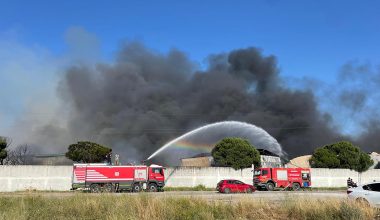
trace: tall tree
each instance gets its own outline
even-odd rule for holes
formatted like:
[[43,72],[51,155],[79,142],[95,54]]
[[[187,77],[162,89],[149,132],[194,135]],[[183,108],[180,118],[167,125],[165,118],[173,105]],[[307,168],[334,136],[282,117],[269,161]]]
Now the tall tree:
[[239,138],[229,137],[231,138],[225,138],[216,144],[212,151],[212,155],[214,159],[215,165],[220,166],[225,166],[234,168],[235,170],[245,168],[251,167],[252,163],[256,166],[260,166],[260,154],[256,148],[250,144],[248,140],[243,139]]
[[99,144],[87,141],[79,141],[79,142],[75,144],[71,144],[68,148],[68,152],[64,155],[68,158],[76,162],[90,163],[105,162],[107,155],[112,151],[109,147],[103,146]]
[[8,139],[4,137],[0,137],[0,165],[3,165],[5,160],[7,157],[8,156],[7,149],[9,145],[9,141]]
[[354,146],[351,142],[343,141],[321,147],[316,149],[312,155],[310,161],[311,167],[318,168],[343,168],[355,170],[359,172],[363,172],[369,169],[369,167],[373,165],[373,162],[369,155],[361,150],[358,146]]
[[20,145],[18,146],[14,149],[8,151],[8,155],[5,161],[6,164],[9,165],[25,165],[30,164],[31,160],[31,150],[29,146],[29,145],[24,144],[26,145]]

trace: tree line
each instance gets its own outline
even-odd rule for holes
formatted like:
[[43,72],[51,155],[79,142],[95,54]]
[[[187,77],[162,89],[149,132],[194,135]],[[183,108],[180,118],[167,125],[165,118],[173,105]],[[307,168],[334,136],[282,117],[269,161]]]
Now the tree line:
[[[315,149],[309,161],[311,168],[341,168],[354,170],[359,172],[363,172],[369,169],[375,163],[368,154],[364,152],[357,146],[347,141],[343,141],[319,147]],[[260,154],[256,147],[251,144],[248,140],[236,137],[229,137],[223,139],[217,143],[211,152],[215,166],[227,167],[231,167],[237,170],[251,167],[253,163],[256,167],[260,167]],[[96,163],[109,161],[112,149],[106,146],[97,143],[86,141],[80,141],[69,146],[65,156],[73,161],[81,163]],[[10,144],[10,140],[4,137],[0,137],[0,165],[18,165],[27,164],[27,157],[31,152],[28,145],[21,145],[12,150],[9,149]],[[374,168],[380,168],[379,162]]]
[[[349,169],[361,172],[368,170],[374,163],[374,162],[367,153],[363,152],[360,148],[347,141],[343,141],[334,143],[324,146],[315,149],[309,161],[311,168],[338,168]],[[225,138],[216,144],[211,153],[214,160],[215,166],[231,167],[237,169],[249,168],[253,164],[258,168],[260,165],[260,155],[256,147],[250,144],[247,140],[239,138]],[[380,168],[380,163],[375,166]]]
[[[96,163],[105,162],[106,160],[110,160],[110,156],[111,148],[93,142],[85,141],[79,141],[78,143],[72,144],[68,147],[68,151],[66,152],[65,156],[73,161],[81,163]],[[26,165],[31,163],[31,157],[33,153],[30,146],[26,145],[20,145],[15,148],[11,149],[11,139],[4,137],[0,137],[0,165]]]
[[3,137],[0,136],[0,165],[25,165],[29,163],[28,157],[30,154],[30,147],[27,145],[20,145],[13,149],[9,149],[11,144],[11,140],[7,138]]

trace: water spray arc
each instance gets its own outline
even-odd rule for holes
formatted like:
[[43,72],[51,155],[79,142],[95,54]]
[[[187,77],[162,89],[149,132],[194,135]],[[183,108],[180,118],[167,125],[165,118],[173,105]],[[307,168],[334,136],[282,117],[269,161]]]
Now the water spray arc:
[[254,145],[262,147],[275,153],[281,156],[284,154],[280,145],[274,138],[261,128],[254,125],[243,122],[235,121],[224,121],[222,122],[218,122],[206,125],[193,130],[178,137],[165,144],[151,155],[149,156],[147,160],[151,159],[160,153],[174,144],[187,138],[197,134],[198,133],[205,132],[211,129],[216,129],[221,128],[226,129],[232,134],[236,133],[237,130],[241,131],[239,136],[244,138],[248,138],[252,140]]

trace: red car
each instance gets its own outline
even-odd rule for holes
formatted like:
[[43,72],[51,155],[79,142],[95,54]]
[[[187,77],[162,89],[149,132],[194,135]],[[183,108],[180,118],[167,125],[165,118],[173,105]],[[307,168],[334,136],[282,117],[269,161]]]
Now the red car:
[[256,190],[254,186],[247,184],[244,183],[238,180],[221,180],[217,185],[217,186],[216,190],[220,192],[221,193],[233,193],[238,192],[251,193],[255,191]]

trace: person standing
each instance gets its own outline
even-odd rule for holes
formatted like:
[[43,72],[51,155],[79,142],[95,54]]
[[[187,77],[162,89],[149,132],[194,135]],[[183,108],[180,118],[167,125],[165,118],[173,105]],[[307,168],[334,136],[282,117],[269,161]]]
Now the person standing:
[[112,148],[110,151],[106,156],[106,162],[110,165],[112,165]]
[[350,188],[353,186],[353,182],[351,178],[349,177],[347,180],[347,187]]
[[120,165],[119,156],[118,154],[115,154],[115,164],[116,166]]

